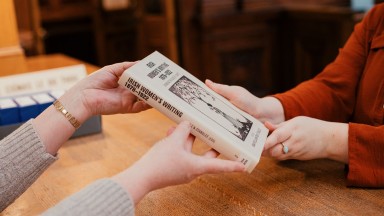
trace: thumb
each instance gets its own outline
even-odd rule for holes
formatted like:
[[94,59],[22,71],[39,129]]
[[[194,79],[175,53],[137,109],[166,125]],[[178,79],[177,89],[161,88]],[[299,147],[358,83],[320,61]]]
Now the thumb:
[[116,63],[111,65],[105,66],[105,69],[116,76],[116,77],[120,77],[124,71],[135,64],[137,62],[122,62],[120,63]]
[[230,86],[221,84],[215,83],[208,79],[206,79],[205,84],[214,91],[219,94],[226,98],[227,98],[234,92],[229,89],[231,89]]
[[273,124],[274,123],[272,123],[268,121],[267,120],[264,124],[266,128],[267,127],[271,132],[274,131],[276,129],[277,129],[278,126]]

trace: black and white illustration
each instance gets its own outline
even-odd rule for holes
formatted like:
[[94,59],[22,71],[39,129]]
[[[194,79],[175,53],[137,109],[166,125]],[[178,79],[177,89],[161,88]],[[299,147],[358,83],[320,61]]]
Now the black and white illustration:
[[217,124],[230,132],[240,139],[244,141],[249,133],[253,123],[248,119],[238,112],[229,106],[200,86],[185,76],[183,76],[168,89],[173,93],[185,101],[200,112],[209,118]]

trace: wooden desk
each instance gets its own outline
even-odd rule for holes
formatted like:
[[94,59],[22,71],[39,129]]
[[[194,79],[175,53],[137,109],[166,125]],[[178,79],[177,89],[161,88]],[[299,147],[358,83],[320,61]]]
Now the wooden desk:
[[[170,187],[152,192],[145,197],[137,206],[136,215],[283,215],[384,215],[384,190],[347,188],[345,182],[344,165],[336,162],[325,160],[318,160],[305,162],[295,161],[278,162],[268,158],[262,158],[260,163],[252,174],[238,174],[210,175],[202,176],[188,184]],[[173,123],[154,109],[137,114],[103,116],[103,133],[74,139],[67,142],[59,152],[59,160],[55,163],[19,198],[0,215],[36,215],[97,179],[113,175],[131,165],[153,145],[158,140],[165,136],[166,131]],[[33,59],[28,60],[29,69],[41,69],[47,67],[62,66],[71,62],[75,64],[80,62],[63,56],[52,56]],[[200,152],[207,149],[206,145],[198,141],[193,151]],[[88,65],[87,70],[91,71],[97,68]]]

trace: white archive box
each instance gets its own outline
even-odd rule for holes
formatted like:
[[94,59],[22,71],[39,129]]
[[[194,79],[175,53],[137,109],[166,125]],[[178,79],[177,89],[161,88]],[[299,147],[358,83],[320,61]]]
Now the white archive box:
[[[64,67],[32,72],[8,76],[0,77],[0,139],[2,139],[31,118],[34,118],[53,103],[57,99],[68,89],[83,78],[87,76],[86,70],[84,64]],[[80,128],[73,134],[72,138],[75,137],[101,132],[102,128],[101,121],[101,115],[92,117],[82,124]]]

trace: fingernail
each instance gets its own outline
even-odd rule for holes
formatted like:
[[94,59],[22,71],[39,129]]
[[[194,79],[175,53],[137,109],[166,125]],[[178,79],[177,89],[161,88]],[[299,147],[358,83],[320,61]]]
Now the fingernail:
[[207,82],[211,84],[214,84],[214,82],[209,79],[206,79],[206,83]]

